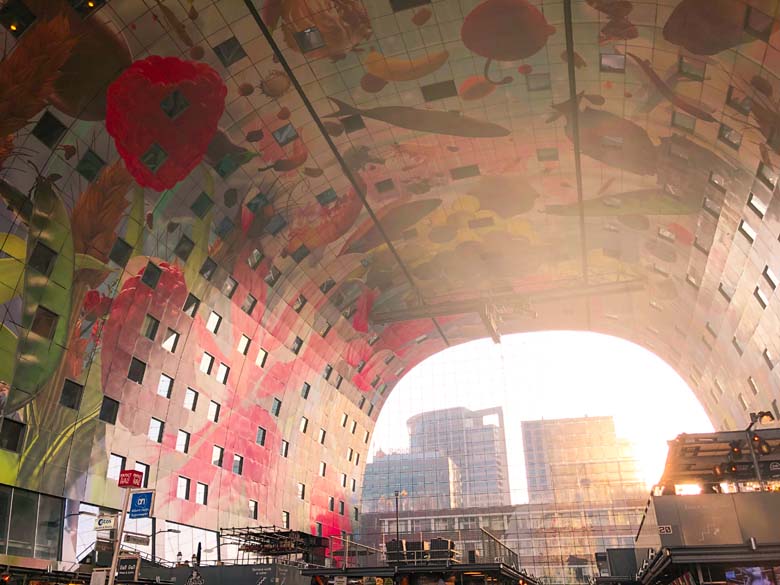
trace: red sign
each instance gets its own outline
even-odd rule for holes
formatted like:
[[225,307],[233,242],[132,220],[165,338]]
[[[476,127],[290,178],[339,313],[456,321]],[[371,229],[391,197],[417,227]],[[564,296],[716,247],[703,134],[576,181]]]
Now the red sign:
[[120,488],[138,488],[142,487],[143,477],[143,472],[132,470],[124,470],[120,472],[118,483]]

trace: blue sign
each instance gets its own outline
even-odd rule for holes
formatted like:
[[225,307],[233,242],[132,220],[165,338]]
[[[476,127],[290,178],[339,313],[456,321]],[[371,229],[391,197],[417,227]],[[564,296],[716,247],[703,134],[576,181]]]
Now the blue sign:
[[152,490],[148,491],[132,492],[129,511],[129,518],[134,519],[151,517],[154,497],[154,492]]

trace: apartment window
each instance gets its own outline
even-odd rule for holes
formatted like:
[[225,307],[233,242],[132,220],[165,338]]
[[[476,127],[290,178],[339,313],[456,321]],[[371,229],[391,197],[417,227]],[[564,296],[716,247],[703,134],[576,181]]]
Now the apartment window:
[[761,199],[751,192],[749,195],[747,203],[748,207],[762,219],[766,213],[768,209],[768,205],[761,200]]
[[343,516],[345,513],[345,502],[343,501],[339,501],[339,514]]
[[355,458],[355,466],[357,466],[359,465],[360,457],[360,453],[356,453]]
[[264,446],[266,440],[267,432],[265,428],[258,426],[256,434],[256,444],[260,446]]
[[185,314],[193,318],[197,312],[200,304],[200,299],[190,293],[187,297],[183,306],[182,311]]
[[149,474],[150,466],[146,464],[139,461],[136,461],[134,468],[134,470],[142,473],[142,482],[141,487],[146,488],[148,487]]
[[217,263],[211,258],[207,257],[203,263],[199,271],[199,274],[204,277],[207,281],[211,280],[217,268]]
[[694,132],[695,126],[696,118],[678,111],[674,110],[672,114],[672,126],[687,132]]
[[373,412],[374,408],[374,404],[372,403],[371,403],[367,412],[367,416],[371,416]]
[[109,459],[108,467],[107,472],[107,478],[115,480],[119,479],[121,471],[125,470],[126,459],[125,457],[112,453],[111,452]]
[[766,308],[768,304],[769,300],[763,291],[757,286],[754,290],[754,296],[760,304],[762,308]]
[[725,299],[730,302],[735,292],[734,288],[726,285],[722,282],[719,285],[718,290]]
[[322,537],[323,533],[323,526],[321,522],[317,522],[315,523],[316,531],[316,536],[321,537]]
[[733,86],[729,86],[727,94],[726,103],[729,106],[744,115],[748,115],[752,106],[752,100],[748,95]]
[[230,371],[230,367],[223,363],[220,363],[217,373],[217,381],[223,384],[226,384],[229,376]]
[[733,336],[732,340],[732,344],[739,355],[742,355],[744,351],[741,344],[740,343],[736,336]]
[[152,289],[156,288],[162,274],[162,270],[158,266],[152,262],[148,262],[145,268],[141,277],[141,281]]
[[279,416],[282,403],[278,398],[274,398],[272,404],[271,410],[271,414],[278,417]]
[[326,381],[327,380],[329,379],[331,374],[332,374],[333,368],[330,364],[326,364],[326,365],[323,371],[323,377]]
[[778,176],[770,167],[761,162],[760,161],[757,172],[757,176],[762,182],[766,186],[771,190],[774,190],[775,184],[776,186]]
[[242,455],[234,454],[232,469],[233,473],[238,475],[242,475],[243,471],[243,465],[244,459]]
[[151,417],[148,430],[148,438],[154,442],[161,443],[163,435],[164,425],[163,421]]
[[361,397],[358,403],[358,407],[361,411],[362,410],[366,402],[366,400],[365,396],[361,396]]
[[118,413],[119,402],[113,399],[104,396],[101,405],[99,416],[100,420],[109,424],[115,424]]
[[79,409],[83,393],[83,386],[69,379],[66,379],[63,384],[60,399],[60,404],[65,407],[75,410]]
[[195,500],[197,504],[203,505],[207,505],[208,501],[208,485],[203,483],[198,482],[196,485],[196,495]]
[[353,420],[352,424],[351,425],[351,434],[355,434],[357,426],[357,422]]
[[216,334],[218,331],[222,321],[222,317],[214,311],[212,311],[209,316],[206,324],[206,328],[211,332]]
[[187,409],[191,411],[195,411],[196,409],[199,393],[191,388],[187,388],[185,394],[183,406]]
[[297,355],[302,347],[303,342],[302,338],[296,336],[294,341],[291,347],[291,351],[295,354]]
[[778,279],[777,275],[776,275],[767,264],[763,270],[762,274],[765,279],[769,284],[773,290],[777,288],[778,284]]
[[770,353],[768,349],[765,348],[762,355],[769,369],[774,369],[774,364],[775,366],[774,360]]
[[250,499],[249,502],[249,514],[251,519],[257,520],[258,518],[258,502]]
[[285,440],[281,440],[280,452],[282,457],[288,457],[289,449],[289,442]]
[[121,238],[117,238],[115,241],[109,254],[109,259],[111,260],[120,266],[124,267],[132,254],[133,247]]
[[749,376],[748,379],[748,383],[751,390],[754,395],[758,395],[759,393],[759,389],[757,385],[757,384],[753,378]]
[[682,56],[679,59],[678,71],[682,75],[696,80],[703,81],[705,77],[705,70],[706,64],[702,62],[692,60]]
[[256,365],[262,368],[265,365],[268,354],[268,352],[262,348],[260,348],[256,360]]
[[299,482],[297,485],[297,497],[302,500],[306,499],[305,498],[305,494],[306,488],[305,484]]
[[215,423],[218,422],[220,414],[221,406],[220,404],[214,401],[210,401],[208,412],[208,420],[209,420]]
[[351,490],[353,493],[356,492],[356,479],[352,478],[351,481]]
[[344,473],[342,473],[340,477],[341,485],[341,486],[346,488],[347,484],[347,475]]
[[171,395],[174,379],[165,374],[161,374],[160,378],[158,383],[157,394],[167,399],[169,399]]
[[142,384],[146,368],[146,363],[134,357],[132,357],[128,372],[128,379],[139,384]]
[[228,276],[224,282],[222,288],[222,292],[229,300],[233,295],[237,289],[238,283],[233,277]]
[[191,480],[188,478],[179,475],[177,485],[177,498],[184,500],[189,500],[190,492],[190,488]]
[[328,501],[328,510],[334,513],[335,509],[335,498],[331,496],[329,496]]
[[319,474],[321,477],[325,477],[326,473],[327,464],[323,461],[321,461],[319,465]]
[[167,331],[161,345],[163,348],[171,353],[175,353],[179,340],[180,334],[171,328],[167,328]]
[[354,453],[354,451],[350,446],[347,450],[347,458],[350,463],[353,459]]
[[341,425],[342,427],[346,427],[348,420],[348,415],[347,413],[343,413],[341,419]]
[[356,507],[353,507],[353,519],[354,521],[358,521],[359,517],[359,509],[356,505]]
[[757,233],[745,220],[741,220],[738,228],[741,233],[752,243],[756,240]]
[[224,455],[224,448],[218,445],[213,445],[212,452],[212,464],[218,467],[222,467]]
[[364,444],[368,444],[370,435],[369,431],[365,431],[364,436]]
[[289,512],[286,511],[282,511],[282,527],[286,529],[290,529],[290,516]]
[[190,440],[190,433],[180,429],[177,435],[176,450],[182,453],[188,453]]
[[242,305],[242,310],[247,314],[251,315],[257,303],[257,299],[250,294],[248,294]]
[[144,319],[142,326],[142,335],[150,340],[154,340],[159,329],[160,321],[151,315],[147,314]]
[[319,432],[318,439],[319,444],[324,444],[326,435],[326,431],[325,430],[321,428]]
[[248,336],[242,334],[238,344],[237,350],[243,355],[247,354],[250,346],[251,340]]
[[300,294],[297,298],[293,305],[293,308],[296,313],[300,313],[307,303],[307,299],[304,295]]
[[719,128],[718,137],[719,139],[733,149],[737,149],[741,146],[742,134],[725,124],[721,124]]
[[301,395],[304,399],[308,399],[311,387],[309,383],[304,382],[301,389]]
[[214,356],[213,356],[207,352],[204,352],[200,364],[200,370],[204,373],[208,375],[211,373],[215,360]]
[[342,375],[338,374],[335,381],[335,384],[334,384],[337,389],[340,389],[340,387],[343,381],[343,379]]
[[749,409],[748,405],[743,396],[740,392],[738,395],[738,399],[740,404],[745,411]]
[[259,249],[254,249],[247,258],[247,263],[252,270],[256,269],[257,267],[264,258],[263,254]]
[[301,417],[299,428],[300,432],[305,434],[307,431],[308,425],[308,421],[307,417],[303,416],[305,417]]

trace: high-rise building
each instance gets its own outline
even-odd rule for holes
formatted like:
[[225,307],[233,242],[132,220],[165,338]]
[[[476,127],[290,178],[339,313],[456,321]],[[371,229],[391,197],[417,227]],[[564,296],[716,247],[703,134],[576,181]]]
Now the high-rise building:
[[627,441],[616,436],[612,417],[585,417],[565,419],[529,421],[521,422],[529,498],[530,503],[556,502],[570,504],[579,502],[608,501],[619,501],[641,497],[645,490],[631,446]]
[[409,419],[407,423],[410,435],[410,453],[425,453],[438,452],[446,454],[459,468],[463,507],[479,507],[502,506],[511,504],[503,413],[500,406],[476,411],[460,408],[442,409],[419,414]]
[[452,459],[441,453],[434,452],[420,453],[393,453],[387,454],[379,452],[367,466],[364,475],[362,500],[364,513],[390,511],[395,509],[395,498],[398,491],[398,510],[424,510],[457,508],[461,505],[461,485],[459,469]]

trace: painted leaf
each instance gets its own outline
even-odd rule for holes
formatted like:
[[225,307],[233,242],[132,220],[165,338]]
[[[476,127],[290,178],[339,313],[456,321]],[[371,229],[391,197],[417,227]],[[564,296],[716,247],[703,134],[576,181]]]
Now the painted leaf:
[[125,239],[133,248],[133,256],[142,254],[143,247],[144,225],[145,221],[144,216],[144,189],[138,186],[133,192],[133,197],[125,235]]
[[10,380],[13,374],[14,361],[12,356],[16,354],[17,341],[17,337],[9,328],[4,325],[0,325],[0,381]]
[[22,284],[22,279],[24,272],[24,263],[14,258],[0,258],[0,304],[7,302],[21,294]]

